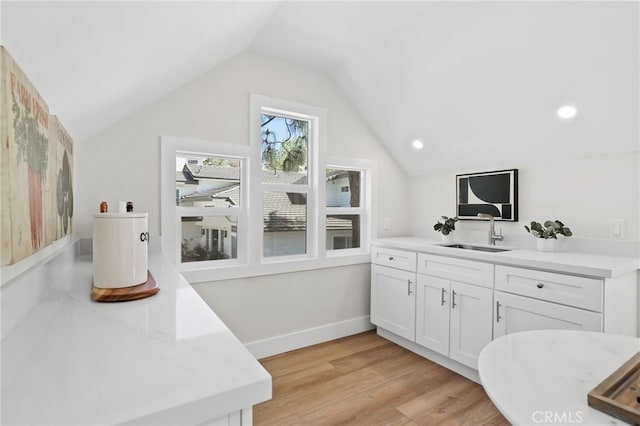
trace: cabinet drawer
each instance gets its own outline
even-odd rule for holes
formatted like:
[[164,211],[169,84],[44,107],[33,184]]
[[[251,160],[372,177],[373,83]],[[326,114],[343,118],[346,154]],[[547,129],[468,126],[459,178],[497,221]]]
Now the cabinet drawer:
[[497,265],[495,269],[495,289],[507,292],[575,307],[586,309],[597,312],[602,312],[603,304],[603,284],[602,280],[555,273]]
[[414,272],[416,271],[416,253],[407,251],[383,248],[373,246],[371,253],[372,258],[371,263]]
[[558,329],[603,332],[603,314],[561,305],[553,303],[501,292],[495,290],[494,295],[495,302],[494,325],[494,339],[511,333],[534,330]]
[[494,280],[494,265],[492,264],[461,259],[420,253],[418,256],[418,263],[417,272],[429,275],[490,288],[493,288]]

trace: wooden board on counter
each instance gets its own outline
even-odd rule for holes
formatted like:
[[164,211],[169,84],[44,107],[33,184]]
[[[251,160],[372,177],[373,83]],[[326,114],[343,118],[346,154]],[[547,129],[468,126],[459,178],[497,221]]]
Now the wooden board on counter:
[[149,297],[159,292],[159,288],[154,278],[148,270],[148,278],[146,282],[135,286],[120,288],[100,288],[96,287],[92,284],[91,296],[94,301],[99,302],[121,302],[141,299],[144,298]]
[[594,408],[632,424],[640,424],[640,352],[638,352],[597,386],[592,391],[588,393],[588,405]]

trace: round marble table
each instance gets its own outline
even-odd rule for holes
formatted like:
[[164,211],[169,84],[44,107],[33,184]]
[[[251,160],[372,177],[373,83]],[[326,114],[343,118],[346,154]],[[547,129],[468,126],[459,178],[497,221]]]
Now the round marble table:
[[640,338],[590,332],[562,330],[536,330],[509,334],[494,340],[484,348],[479,357],[479,374],[483,387],[492,401],[509,422],[516,425],[549,424],[572,424],[595,425],[628,424],[588,406],[586,394],[640,350]]

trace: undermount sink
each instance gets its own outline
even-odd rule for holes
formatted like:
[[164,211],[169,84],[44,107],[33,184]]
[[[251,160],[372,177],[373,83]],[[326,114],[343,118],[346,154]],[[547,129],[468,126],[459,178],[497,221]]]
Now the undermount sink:
[[507,248],[491,247],[481,246],[477,246],[466,244],[461,244],[456,243],[452,244],[446,244],[442,245],[443,247],[463,249],[468,250],[472,250],[488,252],[502,252],[512,250]]

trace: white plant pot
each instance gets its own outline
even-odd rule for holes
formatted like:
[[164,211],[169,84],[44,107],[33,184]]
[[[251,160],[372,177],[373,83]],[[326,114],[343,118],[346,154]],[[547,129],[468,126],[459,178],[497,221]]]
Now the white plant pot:
[[448,235],[441,234],[441,237],[442,241],[449,242],[453,241],[453,235],[452,233],[446,234]]
[[537,251],[553,252],[555,251],[556,239],[549,239],[537,238]]

